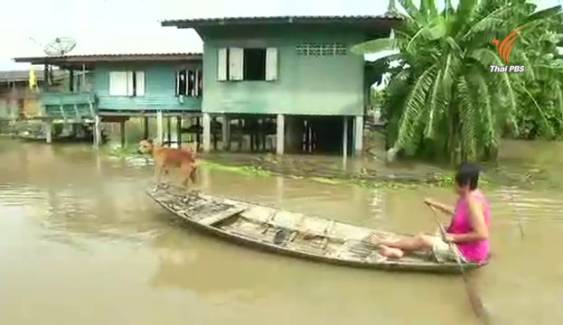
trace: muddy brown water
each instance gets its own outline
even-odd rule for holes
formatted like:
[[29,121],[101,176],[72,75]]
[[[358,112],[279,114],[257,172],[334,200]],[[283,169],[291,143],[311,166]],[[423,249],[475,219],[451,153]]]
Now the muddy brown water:
[[[460,277],[452,276],[388,273],[319,264],[240,247],[192,230],[161,209],[144,194],[144,189],[151,180],[152,168],[143,161],[123,161],[100,156],[87,145],[44,145],[1,139],[0,144],[0,324],[351,324],[475,324]],[[494,256],[490,265],[470,275],[496,324],[560,324],[563,320],[563,263],[559,249],[563,241],[563,190],[555,186],[562,181],[563,147],[559,144],[537,144],[510,142],[503,167],[516,174],[525,169],[541,168],[547,183],[526,188],[501,186],[489,190],[494,212],[492,239]],[[404,232],[434,229],[432,215],[420,202],[428,195],[446,201],[454,199],[450,190],[441,188],[391,189],[366,189],[351,185],[335,185],[277,177],[253,177],[217,170],[203,170],[200,187],[208,193],[276,205],[290,210],[325,216],[358,224]]]

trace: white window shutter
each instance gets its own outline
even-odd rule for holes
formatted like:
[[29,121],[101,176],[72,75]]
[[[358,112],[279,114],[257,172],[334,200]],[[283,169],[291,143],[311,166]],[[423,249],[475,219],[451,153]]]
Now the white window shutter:
[[278,52],[277,48],[267,48],[266,53],[266,80],[268,81],[272,81],[277,80],[278,76]]
[[132,71],[128,71],[127,73],[126,71],[126,95],[129,96],[133,96],[134,93],[133,88],[133,73]]
[[241,48],[229,48],[229,80],[243,80],[243,75],[244,67],[243,63],[244,61],[244,50]]
[[145,94],[145,76],[144,71],[136,71],[135,74],[136,74],[135,79],[136,77],[136,96],[144,96]]
[[218,64],[217,69],[218,75],[217,77],[219,81],[226,81],[227,79],[227,63],[228,65],[227,58],[227,49],[225,48],[220,48],[218,51]]
[[119,71],[113,71],[109,73],[109,92],[110,96],[126,96],[128,91],[127,80],[127,73]]

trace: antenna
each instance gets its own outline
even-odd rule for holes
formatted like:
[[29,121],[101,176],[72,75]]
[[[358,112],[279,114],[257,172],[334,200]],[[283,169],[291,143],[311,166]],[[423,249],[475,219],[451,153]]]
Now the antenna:
[[75,48],[76,44],[75,40],[69,37],[57,37],[52,41],[48,43],[44,46],[44,52],[49,56],[64,56]]

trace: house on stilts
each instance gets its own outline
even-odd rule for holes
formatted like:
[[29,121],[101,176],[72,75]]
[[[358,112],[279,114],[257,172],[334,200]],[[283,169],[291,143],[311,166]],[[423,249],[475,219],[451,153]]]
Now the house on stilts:
[[[176,118],[177,135],[182,133],[182,120],[199,117],[201,113],[201,88],[202,70],[201,53],[168,53],[166,54],[121,54],[99,55],[78,55],[72,56],[16,58],[15,62],[26,62],[36,65],[44,65],[46,70],[57,67],[68,72],[70,80],[68,89],[63,90],[41,89],[39,94],[44,116],[45,123],[84,123],[91,124],[94,134],[94,142],[96,146],[102,143],[101,123],[119,123],[122,145],[125,144],[126,123],[130,118],[137,117],[144,118],[144,136],[149,137],[148,128],[149,118],[157,118],[157,138],[160,143],[171,142],[172,119]],[[168,125],[168,136],[165,138],[165,119]],[[80,72],[80,77],[75,76]]]
[[[362,152],[363,143],[364,113],[369,100],[370,88],[375,79],[363,57],[349,52],[352,46],[370,39],[388,36],[392,28],[400,22],[400,18],[393,15],[378,16],[296,16],[165,20],[161,26],[195,29],[203,41],[204,54],[136,54],[19,58],[15,61],[52,66],[68,70],[72,80],[76,71],[81,71],[87,90],[75,89],[65,92],[43,92],[41,96],[50,99],[44,103],[46,113],[53,119],[62,111],[75,105],[92,107],[92,121],[96,134],[96,144],[100,142],[100,122],[120,122],[124,140],[125,121],[132,117],[157,118],[157,139],[166,144],[163,125],[166,118],[170,129],[170,117],[177,117],[178,134],[189,131],[195,133],[197,144],[201,141],[204,152],[219,148],[226,150],[242,149],[275,151],[279,154],[312,152],[349,154]],[[189,128],[182,127],[182,120],[193,119]]]

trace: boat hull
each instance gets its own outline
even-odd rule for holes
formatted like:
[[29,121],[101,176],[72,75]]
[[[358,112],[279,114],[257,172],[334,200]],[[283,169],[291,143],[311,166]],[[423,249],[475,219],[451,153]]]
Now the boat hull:
[[[361,229],[359,237],[349,236],[336,236],[326,233],[318,232],[312,235],[311,241],[321,242],[321,247],[310,249],[306,246],[287,244],[291,237],[281,242],[276,242],[276,237],[280,232],[293,233],[299,232],[305,238],[309,230],[296,230],[296,228],[280,226],[273,219],[263,223],[263,227],[272,229],[261,230],[263,236],[255,236],[255,233],[247,233],[241,232],[235,227],[225,225],[226,219],[231,224],[236,224],[233,219],[243,218],[254,219],[245,216],[245,212],[263,208],[267,211],[273,210],[289,214],[293,213],[243,202],[197,194],[188,194],[182,199],[182,195],[175,195],[177,200],[186,200],[185,206],[189,205],[190,198],[195,195],[208,199],[211,205],[214,199],[220,202],[226,201],[235,204],[236,208],[232,209],[232,215],[225,213],[215,217],[218,221],[214,223],[204,222],[181,211],[167,199],[163,199],[162,192],[167,190],[147,190],[148,195],[165,209],[181,219],[194,228],[216,236],[237,244],[275,253],[323,263],[360,268],[389,271],[400,271],[423,272],[457,274],[461,273],[460,266],[454,262],[438,262],[428,256],[397,260],[385,259],[378,255],[377,248],[371,245],[366,239],[371,234],[395,235],[391,233],[377,231],[370,229],[339,223],[326,219],[316,218],[325,222],[334,228],[334,225]],[[482,266],[474,263],[463,263],[464,270],[468,271]],[[351,254],[353,245],[359,245],[363,248]],[[342,250],[344,254],[334,254],[335,250]],[[202,220],[213,219],[214,216],[208,216]],[[274,237],[266,235],[275,231]],[[345,251],[347,243],[350,249]],[[406,235],[396,235],[403,238]],[[328,248],[334,246],[333,250]],[[299,213],[294,216],[301,216]],[[333,245],[332,242],[339,243]]]

